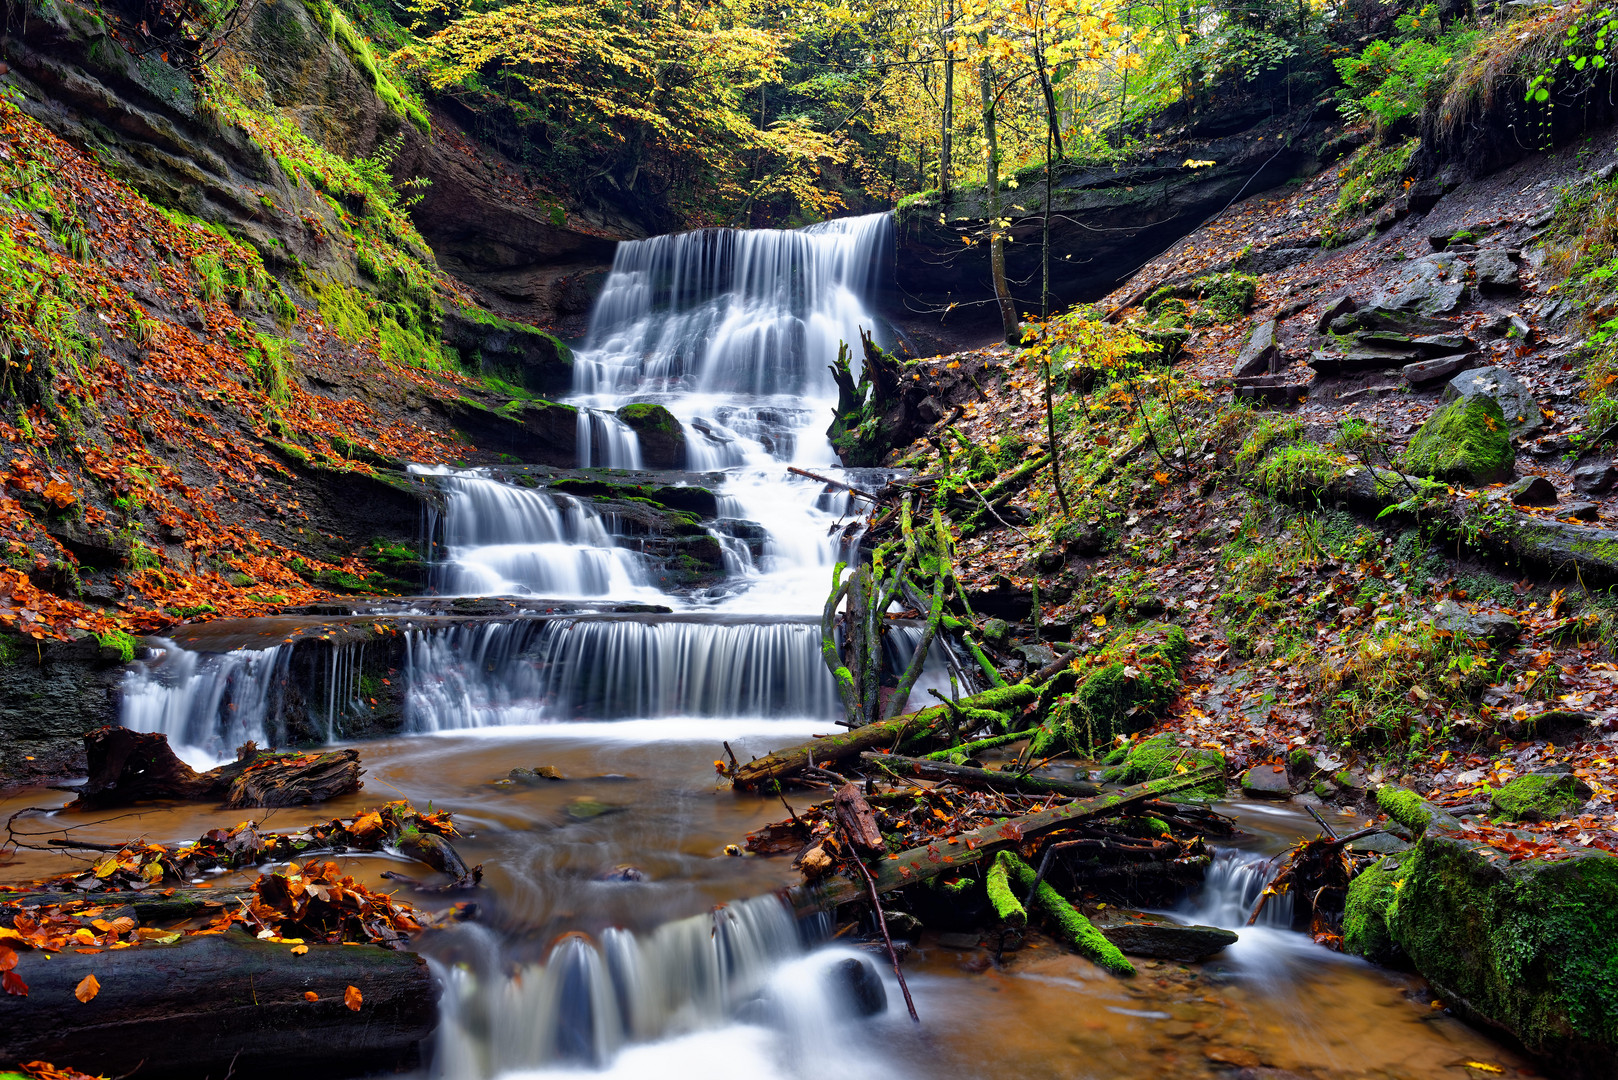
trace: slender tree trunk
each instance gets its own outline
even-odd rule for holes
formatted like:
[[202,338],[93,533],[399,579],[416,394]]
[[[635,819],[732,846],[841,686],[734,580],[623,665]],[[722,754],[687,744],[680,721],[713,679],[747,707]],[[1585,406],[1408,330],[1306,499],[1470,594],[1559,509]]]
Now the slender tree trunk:
[[986,55],[980,62],[980,86],[985,137],[988,145],[986,172],[986,188],[991,268],[993,283],[1002,321],[1005,341],[1016,345],[1020,339],[1020,330],[1006,275],[1000,204],[998,169],[999,162],[992,67]]
[[[1060,468],[1060,454],[1054,417],[1052,383],[1052,359],[1048,350],[1043,358],[1044,401],[1046,416],[1047,438],[1052,483],[1063,517],[1071,516],[1062,482]],[[1047,130],[1045,170],[1045,201],[1042,225],[1042,315],[1049,319],[1051,308],[1050,273],[1051,241],[1050,224],[1053,182],[1052,155],[1054,144],[1055,128],[1053,123]],[[1048,103],[1053,106],[1055,101],[1048,99]],[[1037,631],[1038,620],[1036,615],[1035,622]]]
[[[947,203],[952,187],[952,167],[955,60],[949,49],[950,40],[946,35],[944,40],[945,50],[943,81],[943,101],[941,121],[941,140],[939,156],[939,178],[938,187],[942,201]],[[953,24],[954,16],[953,0],[951,0],[946,9],[946,30]]]

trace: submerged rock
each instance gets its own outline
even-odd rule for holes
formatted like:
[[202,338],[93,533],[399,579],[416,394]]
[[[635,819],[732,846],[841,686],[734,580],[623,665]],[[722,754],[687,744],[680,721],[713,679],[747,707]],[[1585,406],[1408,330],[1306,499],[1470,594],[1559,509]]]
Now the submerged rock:
[[881,978],[870,961],[861,958],[849,957],[829,967],[824,977],[835,1007],[846,1015],[857,1017],[873,1017],[885,1012],[887,1007],[887,993]]
[[1134,956],[1193,962],[1205,959],[1237,941],[1239,935],[1232,930],[1202,925],[1184,925],[1136,912],[1121,913],[1113,919],[1099,919],[1096,924],[1102,935],[1122,952]]

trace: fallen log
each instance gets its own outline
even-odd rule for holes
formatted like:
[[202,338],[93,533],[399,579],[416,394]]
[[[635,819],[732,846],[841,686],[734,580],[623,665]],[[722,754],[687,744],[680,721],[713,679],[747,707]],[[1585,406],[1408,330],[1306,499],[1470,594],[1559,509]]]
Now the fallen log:
[[1060,937],[1080,953],[1116,975],[1135,975],[1134,967],[1117,947],[1047,882],[1038,879],[1035,870],[1012,851],[1002,850],[996,855],[996,866],[1003,866],[1017,887],[1030,893],[1029,902],[1035,902],[1046,911],[1058,928]]
[[110,922],[126,914],[142,925],[184,920],[206,912],[253,902],[257,894],[249,887],[231,889],[155,889],[147,891],[119,891],[90,893],[53,891],[49,892],[12,891],[0,887],[0,926],[11,927],[16,915],[51,906],[92,904],[106,908],[103,918]]
[[839,825],[851,844],[866,851],[881,851],[885,847],[872,807],[861,795],[856,785],[850,781],[838,789],[833,798],[833,811]]
[[[291,944],[261,941],[240,932],[185,937],[170,945],[147,944],[105,952],[19,952],[16,972],[29,987],[26,996],[0,994],[0,1062],[61,1061],[91,1074],[177,1077],[341,1077],[412,1068],[420,1061],[420,1046],[437,1025],[437,992],[424,960],[415,954],[376,948],[309,944],[307,954],[293,955]],[[92,974],[101,987],[87,1002],[76,998],[75,989]],[[344,1004],[348,987],[358,990],[357,1010]]]
[[283,754],[259,751],[251,742],[241,749],[239,760],[200,774],[178,758],[163,734],[109,725],[84,735],[88,764],[88,780],[68,809],[78,810],[120,807],[151,800],[223,800],[226,808],[283,807],[320,802],[358,790],[362,785],[358,750],[349,749],[308,754]]
[[897,774],[953,783],[959,786],[1031,794],[1054,794],[1074,796],[1093,796],[1101,793],[1102,787],[1096,783],[1019,775],[1015,772],[995,771],[891,754],[865,752],[860,755],[862,761]]
[[[837,763],[870,749],[885,748],[947,729],[950,716],[949,705],[938,705],[904,716],[868,725],[780,750],[736,767],[730,773],[735,787],[746,789],[770,781],[789,777],[810,767]],[[1011,686],[993,688],[959,702],[956,706],[1002,711],[1028,704],[1037,697],[1037,687],[1029,683],[1019,683]]]
[[[1221,773],[1216,767],[1207,767],[1151,781],[1108,794],[1084,799],[999,822],[881,859],[874,876],[878,894],[927,880],[939,874],[972,865],[1002,847],[1018,844],[1028,837],[1090,817],[1112,814],[1138,803],[1198,785]],[[829,909],[858,898],[864,891],[863,887],[839,876],[788,890],[796,909]]]

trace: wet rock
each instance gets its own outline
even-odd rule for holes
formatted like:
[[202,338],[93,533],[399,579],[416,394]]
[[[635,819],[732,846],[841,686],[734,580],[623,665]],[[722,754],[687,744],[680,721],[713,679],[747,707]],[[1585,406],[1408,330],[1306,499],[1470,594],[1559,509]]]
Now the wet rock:
[[1203,960],[1237,941],[1238,934],[1227,929],[1198,925],[1184,925],[1134,912],[1120,919],[1107,919],[1095,923],[1103,936],[1123,952],[1133,956],[1192,962]]
[[1439,253],[1420,258],[1402,265],[1391,275],[1389,284],[1378,299],[1378,306],[1389,310],[1431,316],[1452,314],[1461,308],[1466,290],[1464,271],[1455,254]]
[[1377,832],[1350,842],[1345,847],[1354,854],[1370,854],[1395,855],[1407,850],[1412,846],[1410,842],[1386,832]]
[[1280,352],[1274,341],[1276,320],[1272,318],[1256,324],[1248,341],[1235,362],[1233,373],[1237,378],[1251,377],[1276,370],[1276,363],[1280,358]]
[[1523,478],[1505,488],[1506,495],[1512,503],[1519,506],[1553,506],[1560,500],[1554,484],[1539,475]]
[[1569,503],[1564,507],[1563,516],[1583,521],[1596,522],[1600,517],[1600,507],[1598,503],[1580,500]]
[[1373,305],[1333,319],[1328,328],[1333,334],[1346,335],[1362,332],[1382,331],[1403,334],[1410,337],[1455,333],[1458,325],[1452,320],[1427,317],[1410,312],[1397,310],[1379,305]]
[[1469,612],[1454,600],[1445,599],[1433,608],[1434,625],[1455,634],[1486,642],[1496,648],[1511,644],[1520,636],[1521,627],[1514,619],[1502,613],[1489,611]]
[[513,402],[497,411],[466,398],[434,399],[454,427],[482,450],[508,454],[526,463],[571,467],[577,462],[577,410],[572,406],[546,401]]
[[1204,1050],[1204,1055],[1210,1062],[1242,1068],[1255,1068],[1261,1066],[1261,1059],[1258,1054],[1248,1049],[1225,1046],[1210,1046]]
[[597,876],[596,880],[602,882],[639,883],[649,880],[649,876],[641,869],[629,864],[622,864]]
[[1292,793],[1290,780],[1284,766],[1259,765],[1249,770],[1240,782],[1244,793],[1252,797],[1282,799],[1290,797]]
[[1473,352],[1460,355],[1452,356],[1409,364],[1402,369],[1402,375],[1406,383],[1414,387],[1423,387],[1447,380],[1460,373],[1476,366],[1480,361],[1480,354]]
[[514,768],[508,773],[508,779],[518,783],[535,784],[564,780],[565,778],[558,769],[553,766],[546,765],[531,769],[522,767]]
[[491,375],[545,397],[564,395],[572,388],[572,353],[557,337],[536,327],[501,319],[486,312],[445,308],[442,321],[443,342],[456,352],[466,368],[484,375]]
[[1611,490],[1618,481],[1618,469],[1609,462],[1600,462],[1581,466],[1572,471],[1573,484],[1577,490],[1590,494],[1601,494]]
[[856,1017],[872,1017],[886,1012],[887,996],[885,987],[873,964],[862,958],[848,957],[829,967],[824,976],[831,998],[845,1015]]
[[1317,320],[1316,327],[1318,332],[1325,333],[1330,325],[1339,318],[1350,314],[1358,310],[1358,303],[1351,295],[1343,294],[1332,299],[1321,313]]
[[635,403],[619,408],[616,413],[618,419],[635,431],[639,439],[642,460],[649,469],[683,469],[687,461],[687,444],[685,431],[676,418],[663,406],[650,403]]
[[923,928],[923,923],[916,916],[904,911],[889,910],[884,913],[891,936],[898,937],[912,938],[920,933]]
[[1450,381],[1441,398],[1446,402],[1453,401],[1465,396],[1479,394],[1493,399],[1498,403],[1514,437],[1529,438],[1536,434],[1545,426],[1538,402],[1526,385],[1504,368],[1495,365],[1466,371]]
[[625,807],[613,804],[588,796],[579,796],[569,802],[565,810],[567,817],[575,821],[588,821],[625,810]]
[[981,935],[977,932],[947,932],[938,934],[938,944],[943,948],[958,949],[977,948],[981,940]]
[[1447,401],[1437,409],[1413,436],[1403,457],[1404,467],[1410,472],[1430,478],[1479,486],[1508,479],[1514,470],[1514,455],[1501,405],[1492,397],[1475,393]]
[[1475,279],[1480,289],[1487,293],[1509,293],[1519,291],[1521,287],[1520,275],[1514,257],[1519,253],[1502,249],[1486,249],[1478,253],[1473,261]]

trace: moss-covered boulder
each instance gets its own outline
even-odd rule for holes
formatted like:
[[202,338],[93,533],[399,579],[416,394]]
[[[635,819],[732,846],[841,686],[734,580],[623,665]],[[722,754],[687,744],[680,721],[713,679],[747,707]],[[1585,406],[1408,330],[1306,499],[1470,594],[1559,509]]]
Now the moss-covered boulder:
[[1181,744],[1174,735],[1160,735],[1137,743],[1130,747],[1122,763],[1107,770],[1103,778],[1110,782],[1131,785],[1209,766],[1217,767],[1222,773],[1180,795],[1209,798],[1221,798],[1225,792],[1225,783],[1222,774],[1226,764],[1223,754],[1216,750]]
[[1510,855],[1454,832],[1434,829],[1402,857],[1395,886],[1373,879],[1351,893],[1344,945],[1369,950],[1383,946],[1374,921],[1379,904],[1389,941],[1398,946],[1441,998],[1470,1019],[1503,1028],[1570,1078],[1611,1077],[1618,1057],[1618,856],[1586,849],[1554,861],[1541,858],[1512,860]]
[[1189,655],[1190,643],[1181,627],[1153,624],[1120,634],[1095,653],[1075,661],[1073,672],[1065,677],[1073,689],[1055,698],[1047,709],[1044,723],[1034,742],[1034,754],[1050,753],[1059,747],[1086,754],[1111,743],[1117,735],[1141,731],[1158,718],[1179,693],[1181,685],[1180,669]]
[[1348,891],[1342,927],[1344,951],[1384,964],[1392,963],[1402,955],[1387,926],[1386,911],[1397,895],[1401,876],[1402,860],[1394,856],[1370,865],[1352,880]]
[[1506,420],[1498,402],[1480,393],[1461,397],[1439,407],[1413,436],[1403,458],[1404,468],[1418,475],[1452,482],[1481,485],[1505,480],[1512,475],[1515,456]]
[[635,432],[639,438],[642,462],[646,467],[654,469],[684,469],[687,462],[687,441],[685,431],[677,419],[663,406],[650,403],[634,403],[617,409],[617,417]]
[[1491,804],[1497,820],[1531,822],[1554,819],[1579,810],[1589,792],[1571,772],[1531,773],[1514,779],[1491,794]]

